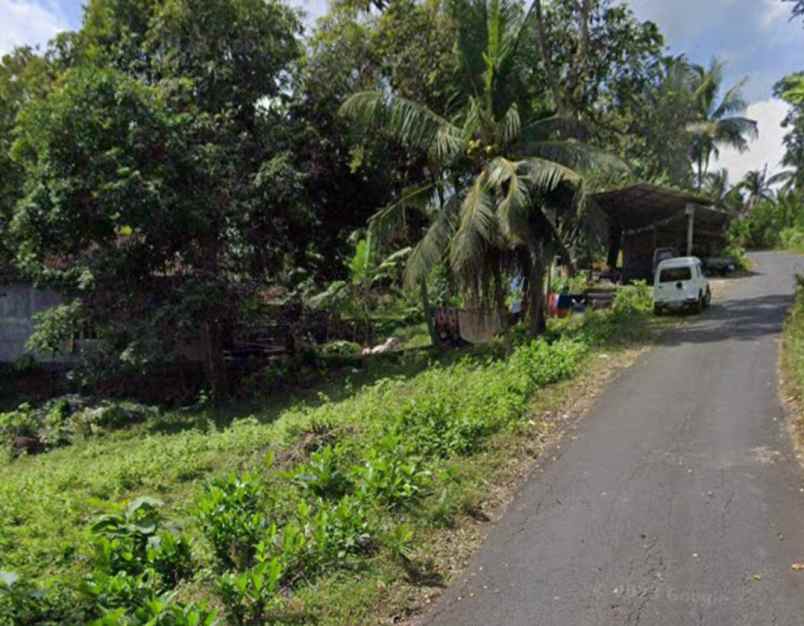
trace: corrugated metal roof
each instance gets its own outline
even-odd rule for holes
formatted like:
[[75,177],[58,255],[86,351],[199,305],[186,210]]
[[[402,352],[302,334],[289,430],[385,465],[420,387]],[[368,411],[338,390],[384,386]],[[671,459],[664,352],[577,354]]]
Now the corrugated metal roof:
[[657,223],[683,217],[689,204],[694,206],[696,223],[715,229],[724,229],[732,217],[728,212],[712,205],[711,200],[703,196],[687,191],[647,184],[638,184],[620,189],[593,195],[593,199],[607,215],[625,230],[635,230],[648,227]]

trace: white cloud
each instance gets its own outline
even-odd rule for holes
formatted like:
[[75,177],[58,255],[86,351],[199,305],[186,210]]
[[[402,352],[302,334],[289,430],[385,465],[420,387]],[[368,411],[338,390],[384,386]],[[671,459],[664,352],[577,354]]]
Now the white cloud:
[[775,98],[751,104],[745,113],[746,117],[757,121],[759,129],[759,138],[751,143],[750,150],[742,154],[733,149],[721,149],[720,159],[714,163],[712,169],[726,167],[729,171],[729,178],[733,185],[741,180],[747,172],[762,169],[767,163],[769,174],[781,169],[780,163],[784,153],[783,139],[787,131],[780,126],[789,111],[789,105]]
[[776,22],[782,19],[786,19],[790,13],[790,9],[788,5],[778,0],[764,0],[764,12],[761,18],[763,28],[767,30],[774,26]]
[[32,0],[0,0],[0,23],[2,27],[0,31],[0,55],[10,52],[15,46],[44,44],[57,33],[68,28],[66,22],[56,13],[43,7]]

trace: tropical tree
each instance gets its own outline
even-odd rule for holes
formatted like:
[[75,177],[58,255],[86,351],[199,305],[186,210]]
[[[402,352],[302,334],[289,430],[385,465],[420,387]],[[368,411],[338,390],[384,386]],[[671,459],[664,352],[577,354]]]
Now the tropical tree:
[[747,104],[741,92],[747,80],[741,81],[726,91],[722,98],[718,98],[723,88],[724,74],[724,63],[714,58],[708,69],[697,65],[697,86],[693,96],[697,111],[697,121],[689,127],[693,138],[691,156],[696,168],[698,189],[703,186],[705,174],[708,170],[712,155],[718,159],[721,147],[730,147],[742,152],[748,149],[749,141],[758,135],[758,127],[755,121],[736,114],[746,110]]
[[227,395],[228,385],[223,349],[247,292],[274,279],[282,267],[293,266],[308,244],[310,219],[303,201],[303,175],[294,166],[288,147],[286,107],[290,71],[300,55],[300,22],[294,10],[274,0],[164,0],[92,0],[82,30],[77,37],[72,63],[47,97],[26,106],[17,117],[13,158],[25,179],[22,197],[15,206],[11,234],[16,244],[16,263],[32,280],[57,288],[95,326],[109,351],[107,366],[124,363],[140,370],[176,355],[182,344],[201,342],[209,383],[218,398]]
[[749,212],[761,201],[766,200],[771,202],[775,200],[774,193],[774,188],[786,179],[787,175],[783,172],[769,177],[767,163],[762,170],[749,171],[745,176],[743,180],[738,186],[739,190],[747,192],[746,203],[746,208]]
[[801,95],[804,83],[804,72],[787,76],[774,86],[774,95],[790,103],[790,109],[782,124],[787,130],[784,140],[785,148],[785,154],[782,160],[782,165],[786,167],[786,186],[804,192],[804,99]]
[[30,48],[18,48],[0,58],[0,281],[11,278],[13,274],[13,258],[16,244],[11,235],[9,227],[15,206],[23,193],[24,174],[22,168],[9,156],[14,138],[14,129],[19,112],[27,105],[45,96],[49,90],[50,78],[47,61]]
[[628,115],[627,131],[620,136],[623,154],[634,164],[635,171],[641,179],[686,188],[693,187],[693,172],[690,160],[692,140],[687,127],[697,119],[697,111],[694,96],[697,75],[693,66],[684,55],[665,57],[654,64],[651,70],[651,79],[638,96],[639,105],[636,114]]
[[793,16],[796,17],[800,16],[804,16],[804,0],[782,0],[793,4]]
[[740,185],[731,186],[729,180],[729,172],[725,167],[715,172],[708,172],[705,176],[705,182],[702,190],[704,194],[711,198],[716,205],[727,209],[736,214],[740,212],[743,208],[743,198]]
[[576,142],[551,140],[551,132],[562,121],[535,110],[525,82],[528,59],[521,53],[532,14],[510,0],[453,0],[449,7],[458,29],[456,51],[461,77],[454,87],[453,106],[439,113],[422,104],[382,90],[353,94],[340,110],[363,128],[383,129],[408,148],[426,153],[433,173],[430,181],[404,193],[399,201],[377,213],[370,226],[376,237],[395,229],[411,207],[420,207],[429,214],[432,224],[409,258],[406,274],[409,285],[420,284],[435,266],[446,259],[466,296],[477,305],[503,304],[505,270],[517,267],[528,277],[528,312],[532,334],[543,330],[543,279],[545,271],[545,244],[561,244],[557,223],[574,207],[575,191],[582,186],[579,171],[596,162],[613,162],[600,152]]

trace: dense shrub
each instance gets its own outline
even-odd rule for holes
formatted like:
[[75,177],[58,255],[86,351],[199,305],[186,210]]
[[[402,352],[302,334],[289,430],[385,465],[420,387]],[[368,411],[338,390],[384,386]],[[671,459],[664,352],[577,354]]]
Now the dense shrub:
[[47,588],[42,587],[13,573],[0,571],[0,626],[61,626],[65,624],[83,624],[91,619],[87,611],[87,607],[78,602],[74,591],[61,584]]
[[174,588],[182,580],[190,576],[193,568],[190,547],[186,538],[161,529],[162,519],[158,509],[160,502],[149,498],[139,498],[130,504],[124,513],[102,516],[91,528],[94,538],[94,569],[87,581],[86,588],[94,598],[96,605],[106,610],[121,609],[137,609],[150,600]]
[[264,509],[263,487],[261,482],[255,475],[245,474],[239,477],[234,476],[214,481],[207,485],[197,505],[197,518],[204,534],[212,546],[216,559],[223,569],[244,569],[252,564],[259,543],[267,527]]
[[410,507],[425,494],[431,483],[432,473],[425,468],[424,458],[410,454],[410,448],[397,436],[387,435],[368,450],[364,464],[355,470],[358,486],[358,494],[366,501],[377,501],[393,509],[401,509]]
[[22,404],[16,410],[0,414],[0,439],[13,446],[17,438],[23,437],[33,441],[37,451],[50,449],[68,445],[77,437],[86,437],[102,434],[139,423],[157,415],[157,410],[130,402],[102,402],[92,405],[87,401],[78,396],[69,396],[49,401],[37,409],[28,404]]
[[297,484],[314,495],[323,498],[340,498],[352,490],[353,486],[351,478],[343,468],[343,453],[341,449],[333,446],[327,446],[312,454],[310,460],[298,469],[294,477]]
[[613,310],[616,317],[623,318],[627,318],[634,317],[648,313],[653,310],[653,297],[652,288],[644,281],[636,281],[634,284],[619,288],[614,299]]

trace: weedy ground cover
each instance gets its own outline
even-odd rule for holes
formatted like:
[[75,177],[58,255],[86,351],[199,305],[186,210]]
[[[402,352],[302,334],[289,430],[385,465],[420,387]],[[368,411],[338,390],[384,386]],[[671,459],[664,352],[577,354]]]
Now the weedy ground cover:
[[64,405],[54,405],[38,415],[29,406],[0,415],[0,429],[49,428],[64,435],[65,445],[54,445],[44,454],[5,459],[0,470],[0,624],[299,624],[364,624],[392,611],[405,611],[404,587],[441,585],[438,560],[423,554],[421,545],[452,533],[460,542],[460,520],[475,513],[516,442],[544,435],[553,426],[530,415],[533,401],[553,386],[574,379],[598,352],[644,339],[652,303],[641,286],[623,290],[612,312],[593,313],[555,323],[546,337],[535,342],[512,337],[486,349],[448,355],[420,352],[356,381],[338,381],[327,395],[228,419],[209,408],[145,416],[132,427],[120,428],[121,414],[107,408],[96,428],[75,429]]

